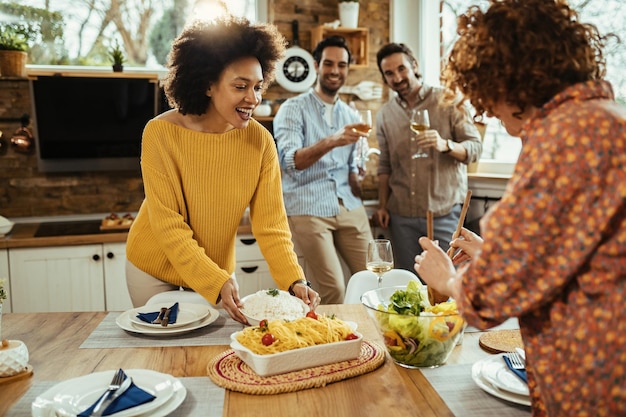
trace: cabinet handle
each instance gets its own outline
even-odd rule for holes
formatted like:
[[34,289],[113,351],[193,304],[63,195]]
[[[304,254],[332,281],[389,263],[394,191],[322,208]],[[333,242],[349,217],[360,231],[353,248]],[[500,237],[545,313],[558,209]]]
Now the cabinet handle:
[[255,266],[251,267],[241,267],[242,270],[247,273],[251,273],[255,272],[258,268],[258,266]]
[[94,261],[98,261],[100,260],[100,256],[98,254],[94,254],[92,257],[92,258]]
[[245,245],[251,245],[255,243],[256,243],[256,239],[252,238],[253,239],[240,239],[241,242]]
[[108,252],[106,256],[107,256],[108,259],[113,259],[115,256],[113,252]]

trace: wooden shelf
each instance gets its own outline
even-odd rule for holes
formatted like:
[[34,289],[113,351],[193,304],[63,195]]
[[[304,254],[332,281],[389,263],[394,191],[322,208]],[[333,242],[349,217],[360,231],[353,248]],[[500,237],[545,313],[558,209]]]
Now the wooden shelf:
[[335,29],[331,27],[321,26],[317,26],[312,29],[311,34],[311,43],[313,48],[323,39],[335,35],[344,37],[350,48],[352,55],[351,69],[364,68],[369,67],[369,30],[366,28],[347,28],[339,27]]

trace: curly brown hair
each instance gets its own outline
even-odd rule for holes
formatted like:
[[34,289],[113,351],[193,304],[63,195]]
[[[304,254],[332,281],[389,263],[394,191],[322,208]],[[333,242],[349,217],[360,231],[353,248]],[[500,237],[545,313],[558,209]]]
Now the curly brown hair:
[[224,69],[233,62],[244,57],[256,57],[262,68],[264,90],[273,82],[276,63],[284,55],[286,44],[284,36],[272,24],[253,24],[245,18],[228,16],[211,21],[197,21],[184,28],[180,35],[174,41],[168,59],[167,66],[169,70],[163,81],[164,90],[170,106],[177,108],[183,114],[201,115],[206,112],[211,99],[205,94],[211,84],[217,82]]
[[577,12],[570,8],[565,0],[491,0],[489,9],[485,13],[477,6],[473,6],[458,18],[458,38],[451,51],[442,77],[444,85],[450,89],[451,94],[460,93],[474,105],[477,119],[486,112],[490,113],[496,103],[501,100],[519,107],[522,113],[529,105],[540,108],[553,97],[567,87],[580,82],[603,78],[605,74],[605,61],[602,50],[608,37],[601,36],[594,25],[579,22]]

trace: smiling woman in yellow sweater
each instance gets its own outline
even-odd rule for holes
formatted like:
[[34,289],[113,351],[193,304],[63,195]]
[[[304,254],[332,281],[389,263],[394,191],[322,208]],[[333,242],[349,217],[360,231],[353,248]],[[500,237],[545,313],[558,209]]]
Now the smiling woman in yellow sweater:
[[229,17],[208,23],[195,23],[184,30],[174,42],[168,65],[170,71],[164,81],[166,95],[173,109],[148,122],[143,135],[141,163],[145,192],[145,199],[131,228],[127,243],[127,283],[134,306],[143,305],[154,294],[183,286],[192,289],[214,304],[220,302],[233,319],[245,323],[234,274],[236,233],[241,219],[249,206],[252,230],[278,286],[293,293],[314,309],[320,302],[318,294],[309,288],[294,251],[283,203],[277,152],[271,134],[250,116],[261,100],[261,92],[272,81],[274,66],[284,51],[284,39],[272,25],[252,25],[247,20]]

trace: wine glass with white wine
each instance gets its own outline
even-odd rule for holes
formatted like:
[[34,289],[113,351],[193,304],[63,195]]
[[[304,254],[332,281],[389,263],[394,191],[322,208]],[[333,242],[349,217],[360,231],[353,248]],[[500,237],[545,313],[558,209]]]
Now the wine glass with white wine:
[[385,239],[375,239],[369,241],[366,264],[366,268],[377,275],[378,283],[378,288],[382,287],[382,279],[384,274],[393,268],[394,265],[392,248],[390,240]]
[[360,168],[364,168],[366,163],[368,159],[367,154],[368,149],[367,138],[371,132],[372,126],[372,117],[371,110],[356,110],[359,117],[359,122],[354,128],[361,136],[357,145],[357,154],[356,158],[357,164]]
[[[411,116],[410,129],[416,134],[421,134],[426,130],[430,129],[430,124],[428,110],[424,109],[413,109]],[[418,148],[417,152],[412,155],[412,159],[425,158],[429,156],[427,152],[423,148]]]

